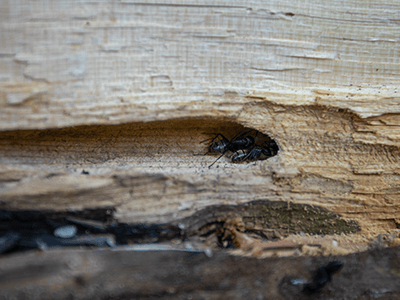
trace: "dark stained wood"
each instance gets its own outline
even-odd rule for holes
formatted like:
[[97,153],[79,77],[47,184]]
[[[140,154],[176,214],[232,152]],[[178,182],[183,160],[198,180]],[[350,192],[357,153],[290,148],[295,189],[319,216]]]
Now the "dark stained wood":
[[[10,255],[1,258],[0,283],[1,299],[110,299],[278,299],[376,299],[394,299],[400,295],[400,246],[337,257],[302,257],[257,259],[231,256],[225,252],[217,252],[210,257],[201,252],[175,251],[126,251],[104,250],[82,250],[68,249]],[[319,267],[324,266],[329,262],[334,260],[343,262],[343,267],[317,294],[309,296],[302,292],[303,284],[294,285],[295,281],[311,283]]]

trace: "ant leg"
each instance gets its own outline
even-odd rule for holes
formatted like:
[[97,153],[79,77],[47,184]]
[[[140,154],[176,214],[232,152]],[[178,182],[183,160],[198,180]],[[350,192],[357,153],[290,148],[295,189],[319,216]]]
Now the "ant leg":
[[[236,140],[234,139],[238,139],[245,136],[249,133],[253,131],[255,131],[255,129],[250,129],[250,130],[243,133],[240,133],[233,137],[230,141],[232,143],[234,141]],[[257,136],[258,132],[257,130],[255,137]]]
[[244,157],[243,162],[246,161],[250,162],[258,160],[261,153],[259,153],[255,150],[257,150],[255,146],[254,146],[247,151],[247,155]]
[[252,131],[254,131],[254,129],[251,129],[251,130],[241,133],[239,133],[233,137],[230,141],[231,142],[240,137],[244,137],[244,136]]
[[220,137],[225,138],[223,135],[218,133],[219,134],[215,133],[211,133],[216,135],[215,136],[214,138],[210,138],[202,141],[199,143],[203,143],[207,141],[211,140],[212,143],[218,136],[222,136]]
[[216,139],[214,138],[211,138],[204,140],[199,143],[204,143],[211,140],[212,141]]
[[239,133],[237,134],[230,140],[231,142],[237,138],[242,136],[246,133],[243,134]]
[[244,134],[242,135],[247,134],[251,132],[256,130],[254,129],[250,129],[250,130],[244,133]]
[[250,130],[243,133],[242,135],[245,135],[252,132],[252,131],[256,131],[256,135],[257,137],[258,131],[254,129],[250,129]]
[[225,155],[225,153],[222,154],[207,168],[211,168],[221,157]]
[[250,149],[247,154],[243,161],[245,161],[249,160],[249,162],[253,161],[254,160],[251,156],[254,149],[254,147]]

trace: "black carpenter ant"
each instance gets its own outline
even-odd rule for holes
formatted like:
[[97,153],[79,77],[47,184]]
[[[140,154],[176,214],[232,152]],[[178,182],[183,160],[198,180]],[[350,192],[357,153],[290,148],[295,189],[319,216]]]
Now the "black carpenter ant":
[[264,160],[276,155],[279,149],[275,141],[273,140],[269,140],[268,142],[264,142],[261,146],[255,146],[249,149],[241,149],[235,152],[232,157],[232,162],[235,163],[241,163],[247,161]]
[[241,150],[245,150],[254,147],[255,142],[255,138],[250,135],[246,135],[254,130],[251,130],[244,133],[237,135],[230,140],[229,140],[221,134],[216,134],[214,138],[211,139],[211,143],[206,154],[211,153],[218,153],[222,154],[208,167],[210,168],[224,155],[228,152],[235,152]]

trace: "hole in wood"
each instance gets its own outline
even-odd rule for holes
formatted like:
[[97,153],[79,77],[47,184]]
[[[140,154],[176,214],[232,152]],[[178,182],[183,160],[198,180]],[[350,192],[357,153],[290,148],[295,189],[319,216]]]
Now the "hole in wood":
[[[202,118],[183,119],[144,123],[134,123],[119,125],[104,125],[82,126],[58,129],[36,130],[25,130],[0,132],[0,163],[24,166],[40,165],[52,175],[59,173],[60,169],[69,168],[75,168],[77,173],[95,175],[99,172],[99,168],[103,168],[102,175],[108,169],[138,167],[144,170],[165,170],[165,168],[187,167],[206,168],[214,161],[214,156],[204,156],[209,145],[200,142],[215,136],[211,133],[218,133],[230,139],[237,134],[249,132],[245,135],[254,137],[255,143],[250,148],[230,147],[230,150],[243,151],[240,153],[236,153],[237,159],[246,162],[266,158],[267,145],[271,140],[268,136],[256,131],[238,124],[227,120],[219,120]],[[231,156],[229,159],[220,159],[227,165],[233,165]],[[18,175],[10,179],[17,179]],[[256,149],[260,153],[255,153]]]

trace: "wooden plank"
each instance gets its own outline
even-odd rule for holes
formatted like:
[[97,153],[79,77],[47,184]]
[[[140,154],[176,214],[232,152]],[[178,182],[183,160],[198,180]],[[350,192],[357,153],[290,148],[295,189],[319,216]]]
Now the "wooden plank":
[[[357,1],[322,1],[316,2],[290,1],[270,1],[266,3],[239,0],[227,1],[145,1],[97,2],[83,1],[78,4],[59,0],[50,5],[45,1],[23,1],[17,4],[8,2],[1,3],[2,14],[0,51],[1,57],[0,92],[0,128],[4,130],[63,127],[84,124],[118,124],[136,121],[155,121],[181,117],[222,116],[236,117],[241,124],[247,121],[240,113],[252,99],[246,99],[246,95],[262,97],[264,103],[291,107],[316,105],[325,108],[344,109],[361,118],[377,117],[370,125],[375,129],[359,135],[356,139],[398,144],[398,131],[389,126],[399,122],[398,115],[399,57],[396,53],[398,41],[396,1],[379,1],[367,4]],[[254,125],[261,123],[261,114],[254,117]],[[301,112],[291,111],[296,116]]]
[[[221,252],[215,253],[210,257],[201,252],[179,251],[162,251],[71,250],[72,249],[25,253],[1,258],[0,285],[2,299],[22,298],[37,299],[133,299],[179,299],[183,298],[204,299],[290,299],[352,299],[393,299],[400,296],[399,281],[400,268],[399,261],[399,247],[395,247],[344,256],[321,257],[268,258],[261,260],[254,258],[236,257]],[[306,283],[312,283],[318,269],[334,260],[342,262],[343,266],[338,273],[333,275],[330,282],[323,286],[318,293],[311,295],[302,292]]]

